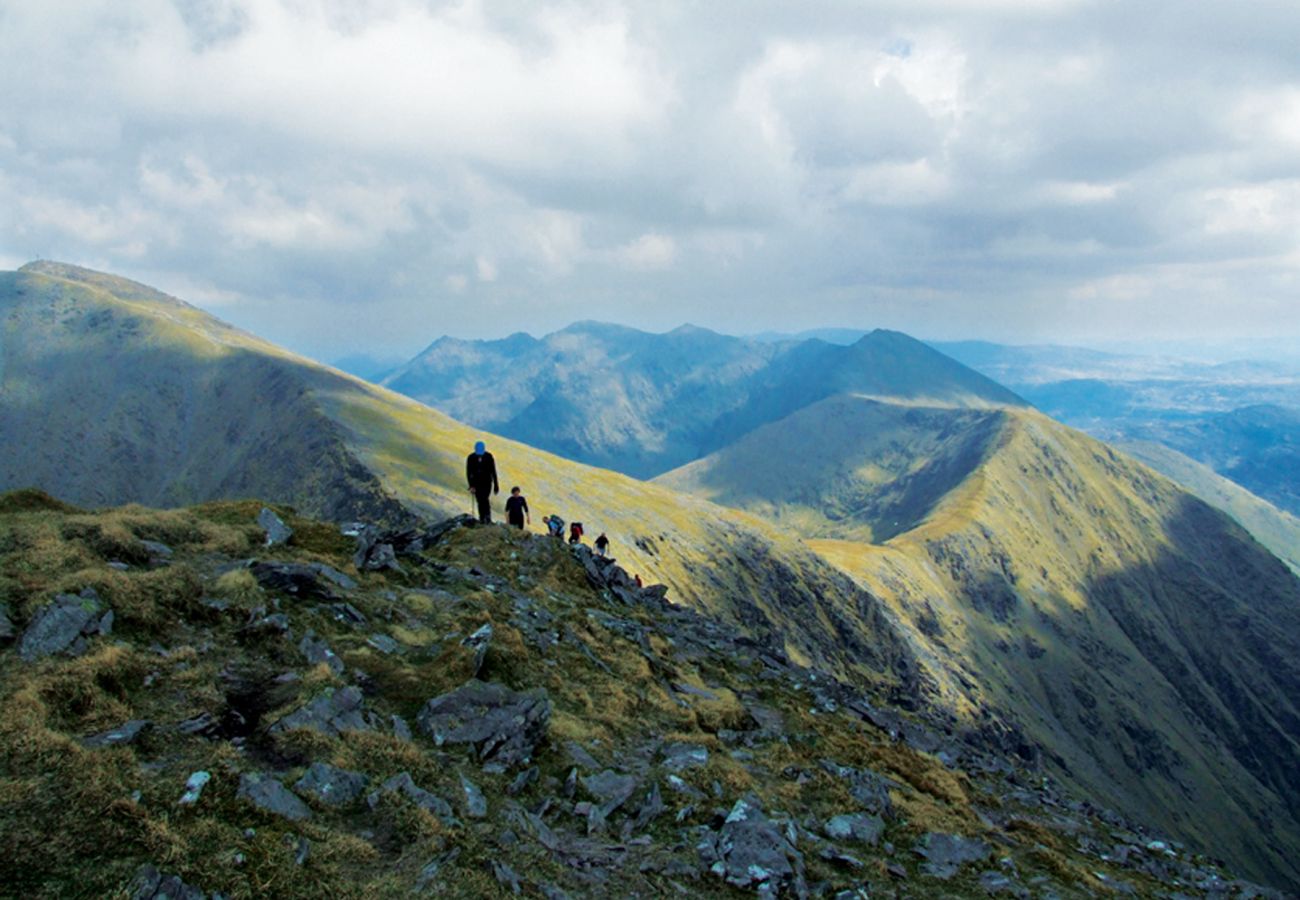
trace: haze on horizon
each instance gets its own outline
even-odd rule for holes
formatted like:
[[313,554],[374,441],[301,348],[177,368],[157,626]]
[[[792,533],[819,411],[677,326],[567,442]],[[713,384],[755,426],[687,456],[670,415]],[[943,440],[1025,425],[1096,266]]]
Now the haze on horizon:
[[158,286],[296,351],[327,360],[355,352],[407,357],[443,333],[472,338],[545,333],[586,318],[663,331],[687,321],[728,333],[891,327],[925,338],[1074,343],[1300,339],[1300,6],[1280,0],[1226,4],[1074,0],[841,3],[559,3],[312,0],[0,0],[0,269],[47,257],[112,271]]

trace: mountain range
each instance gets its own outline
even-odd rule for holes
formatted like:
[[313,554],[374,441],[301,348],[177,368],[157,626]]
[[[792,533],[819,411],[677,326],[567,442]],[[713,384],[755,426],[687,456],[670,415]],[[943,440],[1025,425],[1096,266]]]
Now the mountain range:
[[[524,484],[537,512],[554,511],[610,534],[621,564],[669,587],[670,597],[780,646],[792,660],[874,688],[1043,767],[1071,790],[1150,823],[1273,884],[1300,884],[1300,708],[1300,580],[1238,525],[1146,466],[1029,408],[1018,395],[903,334],[874,331],[853,344],[745,341],[690,328],[660,336],[586,323],[539,340],[523,335],[484,344],[442,340],[386,381],[393,389],[442,391],[444,407],[493,415],[507,434],[497,438],[404,396],[294,356],[142,286],[73,267],[43,262],[0,277],[0,451],[0,488],[34,485],[72,502],[174,504],[256,495],[329,519],[381,519],[397,526],[469,509],[460,466],[475,438],[486,437],[510,482]],[[660,477],[654,484],[563,458],[574,457]]]
[[539,339],[520,333],[498,341],[467,341],[443,337],[382,381],[385,386],[439,409],[456,418],[570,458],[642,478],[657,475],[724,447],[760,426],[781,419],[813,402],[847,392],[918,404],[976,406],[1025,405],[1017,395],[902,333],[877,330],[846,347],[815,339],[774,342],[736,338],[687,325],[662,335],[612,325],[585,321]]

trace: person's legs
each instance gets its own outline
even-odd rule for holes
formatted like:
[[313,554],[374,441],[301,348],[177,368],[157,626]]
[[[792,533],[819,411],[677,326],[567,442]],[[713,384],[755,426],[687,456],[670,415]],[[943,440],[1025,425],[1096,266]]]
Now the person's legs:
[[476,492],[479,515],[479,522],[486,524],[491,523],[490,492]]

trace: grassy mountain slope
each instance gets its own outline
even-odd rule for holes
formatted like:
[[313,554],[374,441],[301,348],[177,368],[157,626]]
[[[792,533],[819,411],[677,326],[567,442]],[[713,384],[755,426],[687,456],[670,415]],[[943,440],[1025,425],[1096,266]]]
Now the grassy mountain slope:
[[813,402],[845,391],[917,403],[979,407],[1023,404],[1016,395],[906,335],[878,329],[846,347],[815,340],[768,342],[730,337],[687,325],[662,335],[597,323],[581,323],[538,339],[520,333],[500,341],[466,341],[443,338],[385,380],[385,385],[470,423],[571,458],[641,477],[651,477],[725,446],[758,427],[784,417]]
[[1257,540],[1300,575],[1300,519],[1281,510],[1209,468],[1162,444],[1150,441],[1136,441],[1117,444],[1122,451],[1155,469],[1201,499],[1231,516]]
[[[4,351],[0,385],[0,488],[36,486],[74,503],[97,505],[133,502],[162,505],[259,495],[325,518],[406,521],[416,515],[439,518],[470,510],[464,483],[464,455],[483,434],[402,396],[298,357],[218,322],[200,311],[126,280],[43,262],[0,280]],[[584,522],[591,538],[603,530],[628,570],[671,587],[674,598],[743,623],[757,633],[785,635],[790,655],[871,677],[918,681],[908,652],[873,598],[809,550],[741,513],[488,435],[505,487],[520,483],[531,501],[535,530],[546,512]]]
[[[95,634],[76,650],[29,662],[0,637],[0,884],[14,897],[139,896],[141,867],[154,866],[197,890],[238,898],[505,897],[522,889],[526,896],[742,896],[724,877],[766,894],[982,897],[997,889],[1079,899],[1117,890],[1141,895],[1219,896],[1208,889],[1251,890],[1211,863],[1068,795],[1017,761],[976,746],[944,744],[940,724],[875,705],[880,700],[774,657],[774,652],[713,621],[652,602],[623,603],[591,582],[579,558],[557,542],[500,528],[456,527],[417,554],[402,556],[403,572],[358,572],[337,529],[284,513],[295,533],[289,544],[267,548],[255,520],[260,503],[218,503],[187,510],[114,509],[90,514],[27,491],[0,497],[0,572],[23,571],[8,608],[21,632],[57,592],[92,590],[115,615],[110,634]],[[547,711],[525,761],[501,763],[490,742],[435,741],[418,722],[427,701],[461,688],[475,670],[480,683],[542,695]],[[327,598],[263,583],[250,563],[332,567]],[[917,851],[958,840],[969,859],[940,872]],[[348,721],[299,712],[349,696],[360,704]],[[254,778],[281,791],[270,810],[240,790]],[[480,668],[462,638],[491,626]],[[191,803],[177,803],[196,772],[210,776]],[[170,559],[156,560],[141,539],[168,543]],[[861,834],[834,826],[852,816],[869,830]],[[893,737],[863,713],[904,732]]]
[[[1074,784],[1271,877],[1296,883],[1300,826],[1294,801],[1300,789],[1300,580],[1232,521],[1111,448],[1031,411],[886,410],[856,398],[844,398],[800,414],[663,480],[810,529],[811,546],[861,580],[905,621],[922,664],[939,673],[944,692],[964,695],[973,707],[1013,711],[1031,738],[1047,749],[1051,766]],[[896,508],[899,495],[923,498],[897,520],[911,525],[881,545],[867,544],[862,535],[879,530],[880,510]],[[784,451],[801,443],[821,444],[831,458],[813,466]],[[865,460],[887,459],[894,453],[895,482],[862,468]],[[746,491],[773,486],[773,496],[758,498]],[[783,424],[796,436],[791,444],[775,431]]]

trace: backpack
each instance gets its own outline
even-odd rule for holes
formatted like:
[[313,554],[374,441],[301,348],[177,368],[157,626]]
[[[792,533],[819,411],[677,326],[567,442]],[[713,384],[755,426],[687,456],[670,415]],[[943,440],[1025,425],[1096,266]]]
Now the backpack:
[[565,525],[564,520],[558,516],[552,515],[547,522],[549,531],[553,535],[558,536],[562,535]]
[[583,535],[583,527],[581,523],[576,522],[571,524],[570,537],[570,541],[575,543],[580,540]]

